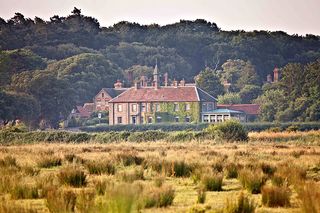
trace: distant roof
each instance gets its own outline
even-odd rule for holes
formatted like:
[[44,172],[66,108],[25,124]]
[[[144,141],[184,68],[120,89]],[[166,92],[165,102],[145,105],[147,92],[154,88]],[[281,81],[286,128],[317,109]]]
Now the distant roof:
[[229,109],[233,110],[242,111],[246,113],[246,114],[253,115],[258,115],[259,113],[260,105],[258,104],[218,104],[217,107],[219,109]]
[[227,109],[216,109],[211,112],[209,113],[228,113],[241,114],[245,112],[233,110]]
[[138,102],[187,102],[210,101],[217,101],[214,97],[204,91],[200,89],[195,86],[180,86],[176,87],[172,86],[166,87],[159,87],[157,90],[153,87],[145,87],[137,89],[133,87],[124,92],[110,101],[112,103]]
[[90,112],[89,112],[84,108],[81,106],[76,106],[77,111],[80,115],[82,117],[90,117]]
[[103,88],[101,89],[105,91],[113,98],[119,95],[125,91],[129,89],[127,88]]

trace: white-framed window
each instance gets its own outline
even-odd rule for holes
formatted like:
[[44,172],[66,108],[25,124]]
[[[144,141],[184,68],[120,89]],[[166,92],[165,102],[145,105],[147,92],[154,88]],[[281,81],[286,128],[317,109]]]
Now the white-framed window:
[[122,104],[117,104],[117,110],[118,112],[122,112]]
[[157,123],[161,123],[162,121],[162,117],[161,116],[157,116]]
[[179,107],[178,103],[174,103],[174,111],[179,111]]
[[146,103],[142,103],[141,108],[141,112],[146,112]]
[[207,106],[207,111],[213,111],[213,103],[208,103]]
[[185,111],[190,111],[190,107],[191,109],[190,104],[191,103],[187,103],[185,106]]
[[122,124],[122,117],[117,117],[117,124]]
[[175,122],[179,122],[179,117],[177,115],[175,118]]
[[190,122],[190,116],[186,116],[188,117],[185,117],[185,122],[188,123]]
[[131,118],[132,120],[132,124],[136,124],[136,116],[132,116]]
[[150,115],[148,118],[148,123],[151,124],[152,122],[152,117]]
[[137,104],[132,104],[132,112],[136,112],[137,110]]
[[156,112],[158,112],[162,109],[160,109],[160,105],[161,104],[157,103],[156,102],[155,107]]

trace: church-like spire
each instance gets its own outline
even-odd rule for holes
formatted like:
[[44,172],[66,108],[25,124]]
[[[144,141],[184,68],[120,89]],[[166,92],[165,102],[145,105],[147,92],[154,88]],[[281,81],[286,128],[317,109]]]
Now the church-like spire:
[[159,85],[159,81],[158,70],[157,60],[156,59],[156,63],[153,74],[154,80],[153,78],[155,89],[158,89]]

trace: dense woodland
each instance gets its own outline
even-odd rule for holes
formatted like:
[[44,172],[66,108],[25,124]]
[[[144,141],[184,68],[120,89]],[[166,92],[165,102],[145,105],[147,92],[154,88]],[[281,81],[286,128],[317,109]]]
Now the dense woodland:
[[[9,20],[0,19],[0,119],[6,122],[18,118],[31,126],[37,126],[42,119],[56,127],[59,121],[65,118],[75,105],[90,101],[95,94],[103,87],[113,87],[113,83],[118,79],[125,79],[127,71],[133,71],[136,77],[141,73],[150,75],[157,59],[161,74],[168,72],[170,78],[179,80],[183,78],[188,82],[196,81],[199,86],[219,98],[219,103],[261,103],[261,121],[320,121],[320,37],[313,35],[300,36],[296,35],[289,35],[284,32],[255,31],[251,32],[239,31],[223,31],[216,24],[201,20],[190,21],[182,20],[178,23],[162,26],[155,24],[146,26],[127,22],[120,22],[110,27],[102,27],[95,18],[83,15],[76,7],[67,18],[54,15],[47,21],[37,17],[33,19],[25,18],[23,14],[17,13]],[[266,77],[276,67],[281,68],[281,81],[271,84],[265,84]],[[227,92],[223,87],[222,82],[232,83]]]

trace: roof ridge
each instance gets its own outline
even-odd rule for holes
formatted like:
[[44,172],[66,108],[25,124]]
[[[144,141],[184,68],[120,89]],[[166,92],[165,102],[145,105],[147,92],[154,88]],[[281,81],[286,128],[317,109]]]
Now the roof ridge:
[[217,98],[214,97],[207,92],[196,86],[195,87],[203,92],[208,95],[215,100],[218,101]]
[[114,99],[118,98],[129,91],[133,89],[134,89],[134,87],[130,87],[132,88],[129,88],[125,91],[118,95],[108,101],[109,102],[113,101]]

